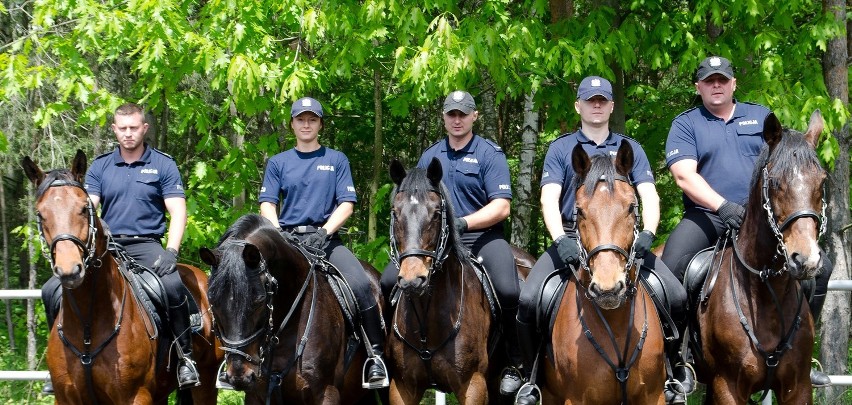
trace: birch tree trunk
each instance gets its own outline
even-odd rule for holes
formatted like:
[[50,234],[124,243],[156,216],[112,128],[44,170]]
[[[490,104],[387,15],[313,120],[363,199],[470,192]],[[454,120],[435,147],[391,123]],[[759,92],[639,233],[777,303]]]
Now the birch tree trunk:
[[371,241],[375,239],[377,234],[377,213],[375,209],[377,192],[382,168],[386,166],[383,162],[383,118],[382,103],[381,80],[381,74],[378,68],[375,68],[373,77],[374,93],[373,97],[375,118],[374,123],[373,165],[372,176],[369,186],[368,211],[368,231],[367,240]]
[[534,227],[532,222],[533,212],[538,206],[534,204],[533,189],[535,160],[539,123],[539,116],[538,111],[534,110],[534,92],[525,96],[523,120],[523,130],[521,136],[521,150],[519,158],[519,166],[513,201],[511,243],[516,246],[529,250],[531,232]]
[[[9,266],[9,251],[8,246],[9,242],[8,233],[7,215],[5,200],[4,176],[2,171],[0,171],[0,232],[2,232],[2,254],[3,276],[3,289],[9,289],[10,285],[9,280],[10,275]],[[11,301],[7,300],[5,307],[5,317],[9,339],[9,347],[11,352],[15,352],[16,348],[14,329],[14,324],[12,318]]]

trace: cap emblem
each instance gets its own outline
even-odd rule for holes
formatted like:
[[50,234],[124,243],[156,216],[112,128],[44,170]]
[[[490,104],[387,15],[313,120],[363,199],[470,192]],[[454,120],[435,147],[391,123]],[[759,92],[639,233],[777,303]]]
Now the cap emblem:
[[301,102],[302,106],[305,107],[311,107],[312,103],[310,99],[303,99]]
[[721,66],[721,59],[717,57],[712,57],[709,62],[710,66],[714,67],[718,67]]
[[455,91],[454,93],[453,91],[452,99],[457,102],[459,102],[463,100],[464,98],[464,92],[460,91]]
[[601,85],[601,81],[598,79],[592,79],[591,82],[591,86],[594,87],[600,87]]

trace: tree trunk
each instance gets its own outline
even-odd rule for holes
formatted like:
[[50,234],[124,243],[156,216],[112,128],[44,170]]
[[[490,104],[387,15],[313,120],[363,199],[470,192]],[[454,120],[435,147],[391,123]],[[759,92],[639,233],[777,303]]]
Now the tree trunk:
[[610,131],[622,134],[626,134],[626,110],[625,105],[626,101],[625,96],[625,83],[623,71],[617,63],[612,63],[612,69],[615,75],[615,80],[613,84],[613,96],[615,103],[613,111],[610,117],[609,125]]
[[534,210],[538,206],[533,204],[533,190],[534,176],[533,169],[535,165],[536,147],[538,137],[539,119],[539,114],[534,108],[534,92],[525,96],[524,109],[524,124],[521,136],[521,148],[519,160],[519,168],[516,185],[514,189],[511,241],[513,245],[530,250],[530,237],[533,227],[532,219]]
[[[32,299],[27,299],[26,315],[27,323],[27,362],[28,370],[35,370],[38,363],[38,352],[36,336],[37,330],[37,326],[35,316],[35,308],[36,300]],[[30,238],[30,242],[27,245],[29,269],[27,284],[27,289],[35,289],[37,278],[37,252],[34,245],[38,242],[34,238]],[[26,198],[28,207],[35,207],[35,187],[32,187]],[[36,220],[33,209],[27,210],[28,224],[36,223]]]
[[[9,251],[8,247],[9,243],[8,233],[7,214],[5,200],[5,188],[4,186],[5,178],[2,171],[0,171],[0,232],[2,232],[2,254],[3,276],[3,289],[9,289],[10,285],[9,280],[10,275],[9,268]],[[5,317],[9,341],[9,345],[10,351],[14,353],[16,350],[15,338],[10,301],[7,301],[5,308]]]
[[374,68],[374,73],[373,77],[374,81],[374,109],[375,115],[374,124],[373,167],[372,176],[369,184],[368,227],[367,241],[375,240],[377,233],[377,213],[375,209],[376,203],[375,199],[377,195],[381,172],[381,168],[385,166],[383,163],[383,120],[382,103],[381,80],[381,74],[378,68]]
[[[833,135],[839,143],[839,154],[836,159],[834,170],[829,173],[828,185],[827,234],[825,240],[825,247],[830,260],[834,263],[833,280],[848,280],[850,276],[850,266],[852,262],[848,248],[850,244],[850,200],[849,191],[850,181],[849,150],[852,145],[849,134],[848,122],[843,128],[836,129]],[[849,351],[850,309],[850,296],[845,293],[828,293],[822,318],[831,321],[822,323],[819,333],[821,343],[820,356],[824,367],[831,374],[848,374],[847,360]],[[831,100],[839,100],[848,108],[849,99],[848,88],[848,69],[846,64],[848,55],[847,35],[844,33],[830,40],[823,58],[823,76]],[[824,0],[823,7],[826,12],[833,14],[837,21],[845,21],[845,0]],[[818,391],[817,395],[827,403],[838,403],[845,390],[841,385]]]

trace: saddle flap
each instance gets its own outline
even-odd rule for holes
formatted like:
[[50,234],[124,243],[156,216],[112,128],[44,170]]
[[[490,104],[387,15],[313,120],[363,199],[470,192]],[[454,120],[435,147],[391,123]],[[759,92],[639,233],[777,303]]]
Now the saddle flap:
[[688,303],[691,308],[695,308],[698,302],[698,298],[705,299],[708,297],[712,289],[712,285],[707,288],[704,287],[706,278],[714,256],[714,248],[711,247],[700,251],[690,260],[684,274],[683,281],[689,298]]

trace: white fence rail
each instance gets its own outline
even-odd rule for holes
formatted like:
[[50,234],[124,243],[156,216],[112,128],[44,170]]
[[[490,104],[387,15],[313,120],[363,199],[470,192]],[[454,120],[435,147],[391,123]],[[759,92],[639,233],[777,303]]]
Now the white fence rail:
[[[47,371],[0,371],[0,381],[5,380],[41,380],[47,378]],[[41,299],[41,290],[0,290],[0,299]],[[852,280],[830,280],[828,286],[828,291],[852,291]],[[848,375],[829,375],[833,385],[846,386],[852,386],[852,376]],[[440,404],[444,403],[443,393],[436,392],[436,403]]]

